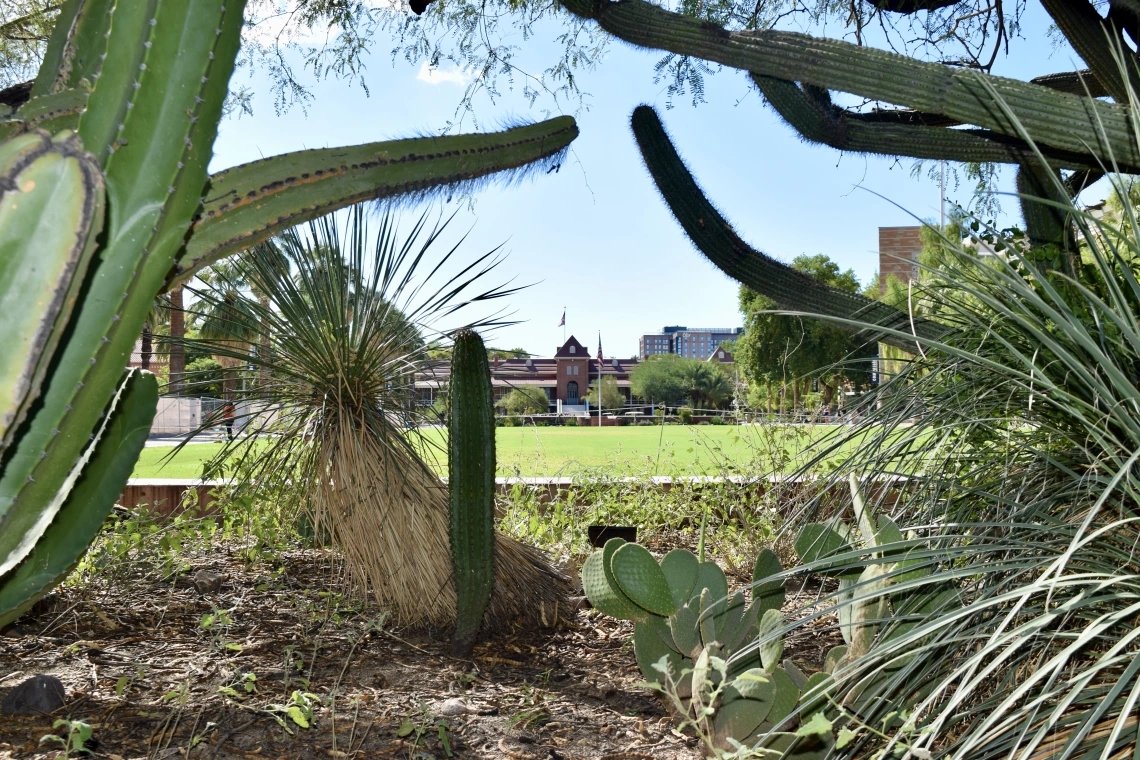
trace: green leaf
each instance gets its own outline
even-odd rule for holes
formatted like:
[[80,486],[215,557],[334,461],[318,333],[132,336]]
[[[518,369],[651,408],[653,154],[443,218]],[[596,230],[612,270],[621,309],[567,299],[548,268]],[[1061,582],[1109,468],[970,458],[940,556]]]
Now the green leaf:
[[303,710],[299,707],[295,705],[289,707],[287,711],[288,717],[298,726],[306,729],[310,727],[309,721]]
[[860,731],[844,727],[839,730],[835,746],[837,749],[841,749],[845,747],[854,739],[859,735]]
[[806,737],[816,735],[823,736],[830,735],[832,728],[832,723],[824,716],[822,712],[815,712],[809,721],[803,725],[796,731],[796,735],[800,737]]
[[396,732],[397,736],[402,738],[411,734],[415,729],[415,724],[409,719],[405,718],[401,723]]

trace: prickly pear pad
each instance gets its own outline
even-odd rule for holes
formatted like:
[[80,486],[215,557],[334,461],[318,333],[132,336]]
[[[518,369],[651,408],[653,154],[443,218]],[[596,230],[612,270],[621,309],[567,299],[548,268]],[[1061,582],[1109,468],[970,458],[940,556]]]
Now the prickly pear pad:
[[660,567],[666,578],[676,607],[684,606],[693,593],[693,588],[697,580],[699,561],[693,553],[687,550],[678,548],[670,551],[661,560]]
[[613,554],[610,566],[613,575],[622,591],[637,605],[655,614],[670,617],[677,609],[666,577],[655,559],[644,547],[634,543],[626,543],[618,548]]
[[642,620],[646,615],[645,611],[632,604],[620,591],[610,584],[603,567],[604,561],[603,551],[599,550],[588,557],[581,570],[583,589],[592,606],[605,614],[619,619],[632,620]]

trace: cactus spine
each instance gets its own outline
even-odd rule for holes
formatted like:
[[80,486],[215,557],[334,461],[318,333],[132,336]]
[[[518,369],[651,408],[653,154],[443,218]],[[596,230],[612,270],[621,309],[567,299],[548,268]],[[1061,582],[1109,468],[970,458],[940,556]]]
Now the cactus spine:
[[[6,344],[0,372],[0,616],[20,609],[35,591],[23,581],[38,557],[79,556],[99,525],[79,518],[110,508],[131,470],[91,453],[90,441],[102,427],[104,412],[122,384],[122,371],[156,294],[169,284],[288,225],[369,197],[392,197],[455,184],[540,160],[553,164],[578,131],[565,117],[492,135],[406,141],[330,151],[306,151],[257,162],[221,173],[214,189],[207,167],[239,45],[244,11],[244,0],[164,0],[160,3],[105,0],[65,0],[29,100],[0,125],[0,172],[7,181],[0,188],[0,330],[17,337],[14,349]],[[89,482],[103,485],[87,494],[89,512],[68,508]],[[38,126],[59,132],[54,138]]]
[[495,433],[492,385],[486,350],[480,336],[472,330],[461,330],[455,337],[450,377],[449,450],[449,507],[450,537],[457,605],[455,630],[452,641],[453,655],[464,657],[470,656],[493,590],[494,578],[494,551]]

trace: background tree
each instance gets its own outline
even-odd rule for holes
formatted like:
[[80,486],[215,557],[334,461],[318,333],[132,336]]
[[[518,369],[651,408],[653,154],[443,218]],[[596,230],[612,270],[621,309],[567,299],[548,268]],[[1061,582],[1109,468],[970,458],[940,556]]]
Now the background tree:
[[[625,407],[626,401],[625,396],[618,387],[617,382],[613,377],[603,376],[601,382],[601,401],[603,410],[619,410]],[[597,402],[598,396],[598,380],[596,379],[590,383],[587,398],[592,404]]]
[[685,395],[685,382],[680,368],[681,358],[671,354],[658,355],[638,364],[630,373],[631,391],[633,395],[650,403],[675,405],[681,402]]
[[[813,377],[819,381],[824,405],[831,406],[838,386],[848,380],[860,385],[868,381],[869,363],[864,361],[877,352],[877,346],[833,323],[776,313],[777,303],[746,286],[740,288],[739,301],[745,328],[744,334],[736,340],[735,358],[750,383],[766,389],[770,397],[772,388],[790,387],[794,407],[798,407],[807,385]],[[791,267],[830,287],[851,293],[858,293],[860,286],[852,270],[841,271],[838,265],[823,254],[797,256]]]
[[517,387],[501,399],[498,405],[508,414],[515,416],[531,414],[546,414],[549,410],[549,400],[544,389],[531,386]]

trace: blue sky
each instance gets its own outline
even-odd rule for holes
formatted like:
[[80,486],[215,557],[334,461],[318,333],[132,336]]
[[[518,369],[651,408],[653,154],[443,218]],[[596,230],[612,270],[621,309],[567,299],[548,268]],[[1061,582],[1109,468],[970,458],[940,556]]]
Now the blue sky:
[[[568,330],[595,351],[599,330],[606,356],[635,356],[638,336],[668,324],[719,327],[738,326],[737,286],[696,253],[661,201],[639,159],[628,125],[629,112],[640,103],[656,104],[679,149],[709,195],[752,245],[785,262],[800,254],[825,253],[866,282],[877,269],[877,227],[909,225],[938,215],[938,183],[911,176],[911,161],[871,158],[804,143],[765,105],[740,72],[724,70],[706,80],[705,103],[694,107],[683,97],[667,112],[665,82],[653,84],[653,66],[662,56],[615,42],[597,69],[580,75],[588,109],[575,113],[581,132],[561,170],[509,188],[491,186],[475,196],[473,209],[459,203],[451,239],[469,231],[464,250],[473,257],[501,244],[509,255],[500,269],[501,278],[534,285],[510,297],[507,308],[520,323],[500,330],[487,341],[503,348],[522,347],[538,355],[550,355],[564,334],[557,324],[566,306]],[[253,115],[223,121],[212,168],[218,169],[290,150],[353,144],[441,130],[454,116],[464,88],[458,76],[427,76],[423,66],[391,61],[389,40],[378,38],[366,63],[370,95],[344,81],[326,81],[313,85],[314,103],[277,116],[264,77],[239,71],[236,81],[254,88]],[[995,73],[1024,78],[1078,67],[1069,49],[1054,50],[1046,35],[1049,19],[1031,2],[1021,39],[1013,43],[1014,56],[1000,61]],[[485,125],[511,118],[540,119],[545,102],[531,109],[519,93],[505,92],[496,102],[478,101],[478,115]],[[558,51],[539,34],[524,50],[522,62],[553,61]],[[1015,222],[1016,200],[1005,199],[1006,222]],[[970,188],[965,184],[947,197],[967,201]]]

